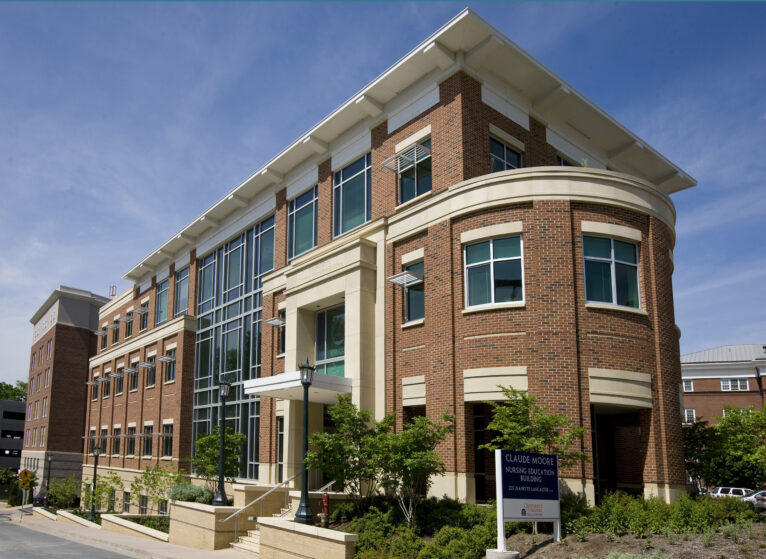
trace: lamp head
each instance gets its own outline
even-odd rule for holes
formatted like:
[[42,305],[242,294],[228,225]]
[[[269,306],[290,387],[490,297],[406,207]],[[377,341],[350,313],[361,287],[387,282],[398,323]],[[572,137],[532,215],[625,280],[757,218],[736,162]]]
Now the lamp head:
[[92,453],[94,457],[98,457],[100,454],[100,445],[93,447]]
[[219,393],[221,398],[227,398],[230,392],[231,384],[224,381],[222,377],[219,380]]
[[301,384],[305,386],[310,386],[313,381],[313,375],[315,371],[315,367],[312,367],[309,363],[308,356],[306,362],[299,366],[300,370]]

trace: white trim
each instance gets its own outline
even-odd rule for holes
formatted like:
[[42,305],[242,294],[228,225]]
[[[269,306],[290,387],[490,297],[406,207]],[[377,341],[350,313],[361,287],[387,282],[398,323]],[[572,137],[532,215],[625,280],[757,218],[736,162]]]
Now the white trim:
[[489,127],[490,135],[501,141],[507,145],[523,153],[525,150],[525,143],[508,133],[491,123],[490,122]]
[[112,429],[121,429],[121,424],[113,424],[112,427]]
[[143,422],[143,425],[144,427],[149,426],[153,427],[154,425],[154,424],[153,420],[147,420]]
[[127,428],[129,428],[133,427],[133,428],[137,427],[137,423],[135,422],[128,422],[127,424]]
[[477,305],[465,308],[460,312],[464,315],[479,312],[502,309],[517,308],[524,308],[526,305],[525,301],[515,301],[513,302],[508,302],[491,304]]
[[157,351],[156,349],[151,351],[146,352],[146,358],[156,357],[155,356],[157,355]]
[[419,318],[421,319],[417,319],[406,322],[401,325],[401,328],[404,329],[424,324],[424,318]]
[[523,231],[523,222],[518,221],[497,224],[471,230],[461,233],[461,244],[465,244],[492,238],[498,238],[510,235],[520,235]]
[[171,425],[174,423],[174,419],[172,418],[168,419],[163,419],[162,421],[162,425]]
[[510,88],[502,88],[507,91],[500,92],[495,84],[490,85],[486,82],[481,85],[481,98],[483,103],[499,112],[525,129],[530,131],[530,121],[528,112],[512,101],[509,94]]
[[116,368],[118,369],[126,367],[125,366],[124,360],[123,362],[119,362],[116,364]]
[[318,183],[319,179],[318,174],[318,166],[314,165],[301,175],[289,181],[286,188],[286,199],[291,200],[302,194],[309,189]]
[[634,242],[642,242],[642,234],[640,230],[624,226],[590,221],[581,221],[581,230],[583,234],[595,234],[608,236],[620,239],[625,239]]
[[177,342],[172,342],[174,343],[167,344],[164,349],[165,351],[169,351],[177,348]]
[[[101,425],[101,430],[108,430],[109,428],[109,426],[107,425]],[[100,437],[100,434],[99,435]]]
[[126,314],[131,313],[135,308],[135,306],[131,305],[126,310]]
[[287,304],[285,300],[282,301],[277,304],[277,309],[280,310],[284,310],[287,308]]
[[389,114],[387,123],[388,127],[388,133],[390,134],[423,113],[430,108],[439,103],[440,99],[439,85],[437,84],[432,86],[410,103],[395,113]]
[[406,253],[401,256],[401,265],[404,266],[420,261],[424,259],[424,249],[422,247]]
[[631,307],[627,306],[614,304],[610,303],[596,302],[586,302],[585,306],[587,310],[590,309],[613,310],[626,312],[640,315],[644,316],[648,316],[648,312],[640,308]]
[[431,135],[431,125],[429,125],[400,142],[395,145],[395,153],[398,153],[403,150],[423,140]]
[[343,147],[333,152],[331,158],[331,168],[333,172],[339,170],[343,167],[362,156],[366,155],[371,149],[371,132],[367,129],[363,134],[350,142]]
[[136,356],[136,357],[131,358],[131,364],[134,364],[140,362],[140,357]]
[[140,304],[142,305],[149,302],[150,301],[150,297],[148,295],[140,300]]
[[112,372],[111,366],[103,370],[103,374],[105,375]]
[[606,165],[607,157],[605,153],[597,153],[593,150],[587,151],[584,150],[584,141],[575,142],[569,139],[566,134],[550,123],[546,127],[546,141],[561,154],[574,163],[581,165],[588,168],[606,169]]

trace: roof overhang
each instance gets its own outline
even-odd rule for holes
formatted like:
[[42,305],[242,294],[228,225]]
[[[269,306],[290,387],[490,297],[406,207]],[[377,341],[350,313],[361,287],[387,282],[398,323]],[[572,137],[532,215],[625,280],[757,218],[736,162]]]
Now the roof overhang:
[[463,70],[480,81],[486,78],[502,84],[504,89],[514,92],[523,110],[543,122],[557,125],[568,134],[592,142],[612,169],[650,181],[667,194],[694,186],[696,181],[601,109],[467,7],[378,77],[260,168],[235,188],[125,274],[123,279],[138,282],[169,262],[182,250],[191,248],[208,229],[215,228],[231,213],[250,204],[258,194],[283,182],[287,173],[309,158],[327,153],[331,142],[359,123],[370,118],[385,118],[388,102],[426,76]]
[[111,300],[106,297],[95,294],[89,291],[79,289],[61,285],[53,291],[42,305],[38,309],[30,319],[30,323],[36,324],[41,317],[45,314],[55,301],[61,298],[65,298],[83,301],[91,304],[98,308]]
[[[245,381],[243,385],[245,394],[271,397],[289,400],[303,400],[303,388],[300,377],[300,370],[267,377]],[[337,403],[339,394],[351,394],[352,380],[348,378],[315,373],[313,377],[313,381],[309,389],[309,401],[313,403],[321,403],[331,405]]]

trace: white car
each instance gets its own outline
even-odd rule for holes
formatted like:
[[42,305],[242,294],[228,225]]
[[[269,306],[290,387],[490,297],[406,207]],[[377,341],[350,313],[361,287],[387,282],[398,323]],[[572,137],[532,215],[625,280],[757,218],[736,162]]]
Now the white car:
[[740,498],[752,492],[752,489],[747,488],[731,487],[715,487],[710,493],[709,495],[714,498],[729,497],[736,497]]
[[754,491],[742,497],[742,501],[751,502],[756,509],[766,509],[766,490],[762,490],[760,491]]

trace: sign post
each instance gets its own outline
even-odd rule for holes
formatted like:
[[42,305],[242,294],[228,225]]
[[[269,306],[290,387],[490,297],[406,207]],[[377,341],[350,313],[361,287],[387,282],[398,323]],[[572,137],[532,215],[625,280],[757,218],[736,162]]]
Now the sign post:
[[559,541],[561,537],[557,455],[540,454],[496,449],[495,456],[497,515],[497,550],[487,550],[487,559],[513,559],[518,557],[518,552],[507,552],[505,538],[505,521],[519,521],[526,522],[549,521],[554,522],[554,541]]

